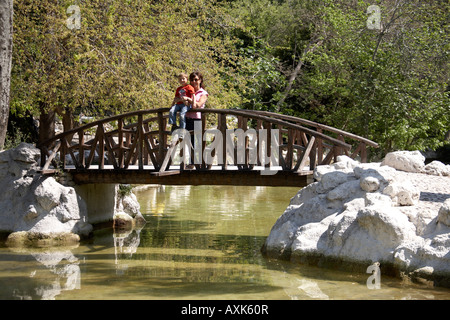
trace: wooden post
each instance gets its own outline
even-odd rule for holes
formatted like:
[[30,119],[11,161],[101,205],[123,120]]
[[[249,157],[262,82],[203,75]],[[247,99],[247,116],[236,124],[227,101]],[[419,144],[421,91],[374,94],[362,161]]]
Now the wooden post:
[[[144,155],[144,165],[148,165],[149,163],[149,155],[151,151],[151,149],[146,146],[148,146],[149,142],[149,138],[148,134],[150,130],[148,122],[144,122],[143,127],[143,133],[144,149],[143,147]],[[147,148],[147,151],[145,151],[146,149]]]
[[225,170],[227,169],[227,159],[226,140],[226,131],[227,127],[226,120],[226,115],[224,114],[218,114],[218,129],[219,129],[221,133],[223,138],[222,141],[222,151],[223,157],[222,162],[223,160],[222,169]]
[[315,137],[313,135],[310,139],[308,144],[303,154],[302,159],[297,170],[297,172],[301,172],[306,164],[306,162],[309,157],[311,151],[314,145],[315,141]]
[[[41,166],[43,171],[47,170],[49,168],[50,164],[56,156],[57,152],[60,150],[61,142],[62,141],[58,141],[52,151],[44,165],[42,167],[42,163]],[[46,153],[48,156],[48,152],[47,148],[43,147],[42,146],[41,152],[44,153],[44,158]],[[58,166],[58,165],[54,163],[55,167],[56,170]],[[42,154],[41,155],[42,157]]]
[[85,152],[84,147],[85,149],[84,142],[84,132],[82,129],[78,131],[79,141],[79,162],[81,167],[84,168],[85,168]]
[[[247,169],[247,170],[252,168],[254,164],[250,164],[250,149],[249,151],[250,143],[249,138],[246,134],[245,136],[245,167],[243,168]],[[248,129],[248,119],[249,118],[246,117],[242,118],[242,128],[244,131],[245,133]]]
[[118,120],[118,149],[118,164],[119,168],[123,168],[124,164],[124,151],[123,132],[123,119],[121,118],[119,119]]
[[203,138],[205,133],[206,127],[206,115],[207,114],[203,113],[201,115],[202,126],[201,135],[202,150],[201,148],[202,156],[202,163],[201,167],[204,169],[207,169],[207,166],[204,158],[203,155],[206,148],[206,142]]
[[143,138],[144,140],[143,115],[141,114],[138,115],[138,120],[137,137],[136,137],[138,141],[137,151],[138,155],[138,162],[139,170],[143,170],[144,166],[143,160]]
[[158,158],[158,166],[161,167],[164,160],[166,150],[167,146],[166,141],[166,133],[165,135],[166,124],[162,112],[158,112],[158,128],[159,134],[158,139],[159,143]]
[[[339,149],[339,155],[344,155],[342,154],[349,156],[349,155],[348,151],[341,147]],[[345,142],[345,139],[343,135],[341,134],[339,134],[338,139],[339,140],[343,142]]]
[[[67,154],[68,153],[71,157],[72,161],[74,162],[75,166],[77,169],[81,169],[80,166],[78,159],[75,156],[69,143],[66,138],[66,136],[63,136],[61,139],[63,147],[64,145],[65,154]],[[64,170],[65,168],[66,163],[65,159],[65,156],[64,154],[63,165]]]
[[259,131],[260,128],[261,130],[263,126],[262,124],[262,120],[258,119],[257,122],[256,130],[257,140],[257,165],[260,166],[261,164],[260,157],[261,159],[260,151],[260,147],[261,141]]
[[178,139],[173,139],[173,140],[164,158],[159,170],[159,173],[161,173],[165,172],[170,163],[172,156],[176,151],[176,148],[179,141]]
[[367,145],[365,143],[361,142],[361,151],[360,149],[361,157],[361,163],[366,163],[368,161],[367,156]]
[[294,136],[296,132],[294,129],[288,129],[288,135],[287,148],[286,163],[286,167],[289,171],[290,170],[292,169],[293,161],[293,155],[294,147],[293,149],[294,140]]
[[[318,164],[321,164],[323,160],[323,140],[319,138],[317,140],[317,160]],[[322,133],[322,129],[321,128],[317,128],[317,131],[320,133]]]
[[266,146],[265,155],[264,154],[265,159],[269,159],[268,163],[265,163],[265,167],[268,168],[270,168],[271,162],[271,146],[272,142],[271,124],[270,122],[264,122],[264,127],[267,131],[267,142]]
[[104,134],[103,125],[101,122],[98,126],[97,131],[99,147],[99,169],[104,169]]
[[[316,163],[317,151],[317,141],[314,141],[312,149],[310,153],[310,167],[309,165],[310,170],[314,170],[316,167],[317,161]],[[313,139],[315,140],[315,137],[311,135],[310,142],[312,138]]]

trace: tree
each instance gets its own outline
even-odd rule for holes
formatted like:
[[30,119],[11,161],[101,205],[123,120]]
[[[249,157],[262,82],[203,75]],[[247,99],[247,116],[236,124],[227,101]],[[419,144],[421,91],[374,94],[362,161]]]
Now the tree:
[[13,22],[13,0],[0,0],[0,150],[2,150],[5,142],[8,120],[10,105],[10,92],[11,72],[12,54]]
[[[436,148],[444,143],[444,136],[448,129],[450,117],[448,82],[448,3],[444,1],[397,0],[379,1],[320,0],[316,1],[280,0],[259,0],[252,2],[245,0],[236,0],[234,13],[245,21],[248,32],[244,35],[259,45],[258,53],[264,56],[265,61],[274,61],[272,73],[277,73],[284,79],[277,82],[251,82],[245,90],[259,92],[264,99],[253,105],[274,111],[295,115],[331,125],[376,140],[381,146],[381,155],[392,150]],[[368,22],[373,18],[373,11],[368,10],[372,5],[378,10],[380,23],[368,26]],[[254,65],[260,65],[259,60],[254,59]]]
[[[225,71],[223,60],[228,59],[226,41],[218,41],[210,36],[214,24],[211,20],[211,14],[220,9],[209,2],[199,0],[195,6],[186,6],[184,2],[169,1],[144,1],[138,0],[116,1],[95,0],[80,2],[78,6],[80,15],[79,27],[69,29],[67,19],[75,14],[66,11],[74,1],[28,0],[16,0],[15,5],[15,42],[12,95],[14,111],[29,109],[43,121],[52,123],[55,112],[68,119],[65,123],[70,124],[70,117],[73,112],[99,117],[113,113],[121,113],[132,110],[168,107],[173,98],[174,90],[177,85],[176,76],[179,72],[202,71],[211,96],[210,103],[222,108],[236,104],[238,97],[231,90],[223,91],[224,81],[221,76]],[[50,138],[53,130],[41,132],[41,141]]]
[[[407,0],[384,1],[379,7],[381,12],[381,28],[372,30],[365,27],[363,22],[368,18],[360,15],[370,4],[363,1],[352,15],[358,19],[347,19],[347,24],[341,25],[339,29],[341,36],[332,39],[316,59],[316,74],[309,79],[316,79],[312,86],[316,92],[328,92],[328,101],[325,106],[328,114],[323,117],[327,123],[370,138],[380,143],[382,154],[393,150],[437,148],[445,142],[444,136],[449,124],[450,115],[448,89],[448,39],[445,29],[448,6],[442,3]],[[347,12],[340,6],[341,12]]]

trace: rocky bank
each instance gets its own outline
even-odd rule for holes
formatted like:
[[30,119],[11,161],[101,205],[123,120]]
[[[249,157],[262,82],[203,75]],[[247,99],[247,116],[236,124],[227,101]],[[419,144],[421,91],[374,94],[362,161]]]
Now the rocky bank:
[[381,163],[362,164],[344,156],[338,157],[338,161],[331,165],[317,167],[314,173],[315,182],[302,189],[291,200],[290,204],[274,225],[262,249],[266,256],[339,269],[363,272],[372,264],[379,262],[382,274],[399,276],[417,280],[432,281],[435,285],[450,287],[450,166],[435,161],[425,166],[425,159],[420,152],[400,152],[389,153]]
[[[40,150],[30,144],[22,143],[16,148],[0,152],[0,184],[1,188],[0,199],[0,232],[8,235],[6,243],[11,246],[34,245],[40,246],[57,245],[67,245],[79,242],[81,238],[89,236],[93,230],[93,226],[89,222],[88,209],[86,203],[66,179],[61,184],[53,177],[45,176],[39,173]],[[115,209],[110,218],[118,227],[131,228],[135,226],[137,220],[139,224],[146,223],[139,210],[140,208],[136,198],[132,192],[122,193],[117,191]]]

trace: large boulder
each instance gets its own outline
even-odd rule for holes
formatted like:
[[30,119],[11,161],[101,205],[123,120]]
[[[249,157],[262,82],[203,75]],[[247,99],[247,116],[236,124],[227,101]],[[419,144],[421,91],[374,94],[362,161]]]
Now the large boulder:
[[[92,211],[105,211],[105,207],[111,206],[111,210],[98,221],[91,220],[95,222],[104,222],[112,220],[115,228],[125,230],[142,227],[146,222],[140,211],[139,203],[131,190],[131,186],[126,186],[125,192],[117,185],[100,190],[92,189],[81,190],[82,188],[75,189],[69,177],[60,175],[58,181],[53,178],[38,173],[40,156],[40,150],[30,144],[22,143],[16,148],[0,152],[0,183],[3,191],[0,196],[0,232],[9,234],[7,244],[11,246],[34,245],[67,245],[79,242],[81,238],[89,236],[93,229],[88,218],[88,202]],[[111,192],[110,197],[105,197],[111,202],[93,207],[92,202],[98,202],[98,195],[105,196],[103,192]],[[91,212],[91,216],[96,214]]]
[[[302,189],[293,198],[282,216],[277,220],[263,246],[263,252],[271,257],[311,263],[326,266],[364,271],[368,266],[377,262],[381,263],[382,270],[393,275],[407,274],[413,277],[419,275],[435,281],[440,285],[450,286],[450,220],[449,216],[450,200],[446,201],[439,210],[423,210],[427,206],[420,199],[421,192],[412,178],[423,182],[427,175],[419,172],[425,172],[423,161],[420,163],[418,154],[405,152],[388,155],[383,163],[360,164],[345,156],[338,157],[338,161],[331,165],[318,167],[314,172],[315,182]],[[441,183],[450,187],[450,177],[441,177]],[[399,161],[403,156],[407,164],[402,165]]]
[[66,244],[79,241],[80,237],[88,236],[93,227],[87,222],[87,208],[85,203],[72,187],[67,187],[60,184],[52,177],[45,177],[37,172],[40,155],[40,150],[29,144],[23,143],[16,148],[0,152],[0,184],[3,190],[0,194],[0,232],[10,233],[7,241],[8,245],[49,244]]

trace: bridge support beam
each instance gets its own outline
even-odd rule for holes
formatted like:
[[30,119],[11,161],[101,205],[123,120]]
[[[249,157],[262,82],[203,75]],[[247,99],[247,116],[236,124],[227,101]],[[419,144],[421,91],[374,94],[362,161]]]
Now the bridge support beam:
[[116,211],[117,195],[118,184],[84,184],[82,185],[77,185],[74,187],[78,195],[86,202],[88,211],[88,223],[95,224],[106,222],[112,222]]
[[[104,184],[150,184],[173,185],[224,185],[247,186],[265,186],[304,187],[313,181],[312,172],[303,173],[299,173],[280,171],[272,175],[264,175],[259,171],[238,171],[212,170],[198,171],[194,170],[178,171],[169,172],[170,174],[159,176],[153,172],[149,171],[131,170],[108,170],[79,171],[75,171],[71,172],[73,180],[77,185]],[[99,201],[100,197],[94,198],[93,201]]]

